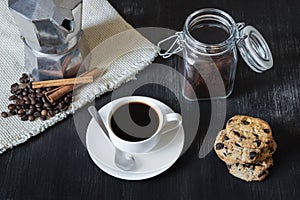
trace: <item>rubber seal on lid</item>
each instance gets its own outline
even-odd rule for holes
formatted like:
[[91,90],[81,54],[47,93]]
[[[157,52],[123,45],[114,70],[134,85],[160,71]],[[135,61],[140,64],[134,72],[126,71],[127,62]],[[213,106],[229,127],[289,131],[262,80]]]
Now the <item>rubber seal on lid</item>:
[[273,59],[272,54],[268,45],[263,37],[259,32],[259,31],[252,26],[249,26],[249,25],[244,28],[240,30],[240,38],[244,38],[243,40],[239,42],[237,46],[238,46],[239,51],[243,59],[252,70],[258,73],[261,73],[273,67]]

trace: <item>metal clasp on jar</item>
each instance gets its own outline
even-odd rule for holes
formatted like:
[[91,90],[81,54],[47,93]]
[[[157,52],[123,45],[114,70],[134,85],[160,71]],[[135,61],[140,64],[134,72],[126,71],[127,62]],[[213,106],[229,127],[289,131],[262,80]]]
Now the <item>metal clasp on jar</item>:
[[[160,41],[157,45],[158,49],[158,54],[165,59],[171,57],[171,56],[180,52],[183,50],[183,46],[184,40],[183,32],[181,31],[182,32],[177,32],[173,35]],[[174,40],[174,41],[170,47],[169,48],[169,49],[164,52],[162,52],[161,45],[162,47],[163,43],[168,42],[170,40]]]

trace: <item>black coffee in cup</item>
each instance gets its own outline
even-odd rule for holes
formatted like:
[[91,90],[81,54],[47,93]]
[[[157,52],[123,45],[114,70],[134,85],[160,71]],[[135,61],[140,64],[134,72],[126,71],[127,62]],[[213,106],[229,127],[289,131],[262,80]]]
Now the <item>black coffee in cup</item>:
[[142,141],[150,137],[155,134],[159,126],[159,117],[156,111],[150,105],[139,102],[131,102],[121,106],[114,111],[110,120],[111,128],[115,135],[124,140],[132,142]]

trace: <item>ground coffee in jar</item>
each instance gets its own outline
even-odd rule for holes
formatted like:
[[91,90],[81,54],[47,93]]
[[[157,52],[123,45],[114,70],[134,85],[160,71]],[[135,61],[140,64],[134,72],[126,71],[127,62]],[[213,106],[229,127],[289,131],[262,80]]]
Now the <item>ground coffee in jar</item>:
[[[271,52],[266,42],[260,33],[253,26],[247,26],[243,23],[236,23],[231,16],[222,10],[211,8],[206,8],[193,12],[186,20],[182,32],[178,32],[173,36],[158,43],[159,50],[161,43],[173,38],[177,37],[175,41],[168,51],[158,54],[166,58],[183,50],[184,65],[183,69],[184,79],[182,90],[183,96],[189,100],[195,100],[218,99],[227,98],[231,93],[233,89],[238,57],[237,49],[239,49],[241,56],[250,68],[256,72],[260,73],[273,67],[273,60]],[[178,46],[172,53],[171,50],[176,42]]]

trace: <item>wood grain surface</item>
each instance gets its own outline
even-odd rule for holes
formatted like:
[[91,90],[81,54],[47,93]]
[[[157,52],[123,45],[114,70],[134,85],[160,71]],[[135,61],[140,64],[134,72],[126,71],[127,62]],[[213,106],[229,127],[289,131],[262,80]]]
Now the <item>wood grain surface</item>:
[[[225,164],[218,159],[214,152],[210,152],[205,158],[199,159],[198,154],[208,123],[210,115],[209,102],[200,102],[201,113],[198,133],[191,146],[170,169],[158,176],[144,181],[125,181],[114,178],[101,171],[91,160],[75,129],[72,116],[24,144],[6,152],[0,156],[0,199],[119,199],[141,200],[160,199],[178,199],[182,200],[197,199],[235,199],[252,200],[263,199],[281,200],[300,199],[300,134],[299,130],[300,106],[300,2],[295,0],[253,0],[249,1],[223,0],[167,0],[163,1],[157,0],[150,1],[144,0],[111,0],[109,1],[125,19],[135,27],[162,27],[180,31],[186,18],[192,11],[206,7],[213,7],[222,9],[229,13],[238,21],[242,21],[255,26],[264,36],[268,42],[272,51],[274,60],[274,68],[262,74],[255,73],[239,58],[234,90],[231,96],[227,100],[227,114],[226,119],[235,114],[245,114],[263,118],[271,124],[278,147],[274,157],[275,166],[270,171],[269,177],[261,183],[246,183],[228,174]],[[135,94],[150,96],[163,101],[176,111],[181,111],[177,100],[169,90],[158,85],[148,85],[137,90]],[[155,61],[179,70],[183,60],[175,56],[166,60],[159,58]],[[111,100],[109,93],[96,100],[96,107],[100,108]],[[138,80],[151,74],[151,65],[137,76]],[[85,118],[82,123],[87,123],[91,118]]]

